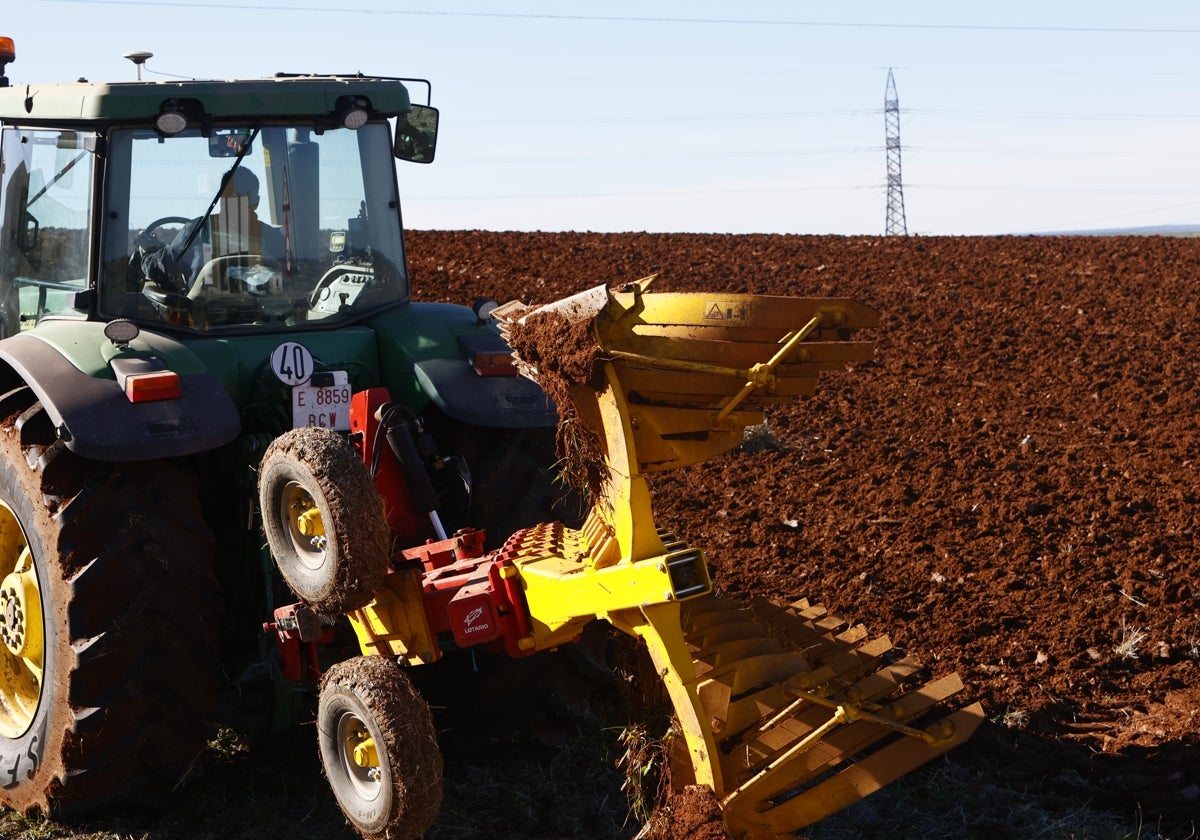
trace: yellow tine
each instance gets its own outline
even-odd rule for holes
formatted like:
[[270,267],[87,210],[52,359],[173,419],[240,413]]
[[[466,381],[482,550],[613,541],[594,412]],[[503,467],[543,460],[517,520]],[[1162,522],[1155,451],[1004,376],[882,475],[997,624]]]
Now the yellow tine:
[[[767,787],[760,798],[788,789],[809,780],[851,756],[857,755],[877,740],[894,734],[895,730],[889,726],[870,720],[855,720],[820,742],[835,749],[832,762],[821,758],[814,750],[796,755],[784,766],[780,767],[761,780]],[[829,708],[809,707],[801,717],[794,718],[778,729],[743,746],[743,756],[756,755],[762,756],[751,767],[756,768],[764,763],[777,764],[781,756],[829,718]],[[950,675],[906,695],[878,712],[879,716],[901,725],[919,716],[962,689],[962,684],[956,675]],[[731,784],[734,777],[730,775],[726,783]]]
[[767,685],[781,683],[788,678],[809,669],[807,663],[802,655],[793,651],[785,651],[751,657],[712,670],[706,677],[706,681],[718,681],[729,685],[734,696],[739,696]]
[[705,648],[703,652],[696,655],[695,662],[697,670],[697,676],[701,676],[701,668],[709,669],[722,667],[733,662],[757,656],[784,652],[783,645],[775,638],[760,636],[732,640],[721,644]]
[[[731,755],[740,751],[743,756],[749,752],[775,753],[787,748],[794,740],[804,737],[828,718],[828,710],[815,705],[806,698],[793,699],[794,695],[783,685],[776,685],[729,703],[722,721],[724,725],[725,752]],[[846,694],[853,693],[859,702],[873,706],[895,692],[902,680],[911,676],[920,666],[912,660],[904,660],[867,676],[855,684]],[[788,712],[787,728],[782,732],[775,731],[782,723],[783,711]],[[736,744],[729,741],[735,735],[740,737]],[[743,769],[754,762],[742,762]]]
[[710,626],[698,633],[686,635],[685,640],[696,648],[698,654],[702,655],[707,650],[730,641],[764,637],[761,625],[750,619],[732,620]]
[[[936,733],[948,721],[954,728],[954,736],[934,746],[912,738],[902,738],[855,762],[825,781],[761,812],[753,798],[727,803],[724,812],[726,826],[734,836],[771,837],[796,831],[846,807],[872,793],[931,759],[964,742],[973,734],[985,717],[980,703],[975,703],[928,727],[927,732]],[[775,834],[761,833],[765,827]]]

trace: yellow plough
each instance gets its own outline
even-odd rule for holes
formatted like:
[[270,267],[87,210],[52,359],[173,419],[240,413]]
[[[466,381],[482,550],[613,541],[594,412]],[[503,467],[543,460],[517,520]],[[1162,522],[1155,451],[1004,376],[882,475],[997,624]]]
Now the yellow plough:
[[[745,428],[764,422],[764,408],[813,393],[820,373],[872,358],[872,344],[849,340],[854,330],[878,326],[877,313],[853,301],[696,293],[648,293],[652,277],[611,292],[601,287],[538,309],[511,304],[496,313],[525,373],[556,395],[567,389],[580,425],[600,432],[608,473],[588,523],[577,533],[552,524],[554,550],[536,538],[513,559],[525,585],[536,647],[553,646],[595,616],[644,641],[674,704],[691,766],[672,768],[675,785],[694,782],[711,786],[721,803],[727,829],[734,838],[774,838],[821,820],[969,738],[984,718],[979,703],[928,723],[928,711],[964,688],[956,674],[914,686],[922,670],[917,660],[895,656],[890,642],[804,601],[780,606],[763,600],[743,604],[713,596],[702,554],[656,528],[646,474],[709,459],[742,443]],[[582,323],[594,337],[602,378],[551,384],[548,367],[565,347],[539,345],[537,334],[568,335]],[[547,331],[544,319],[568,322]]]

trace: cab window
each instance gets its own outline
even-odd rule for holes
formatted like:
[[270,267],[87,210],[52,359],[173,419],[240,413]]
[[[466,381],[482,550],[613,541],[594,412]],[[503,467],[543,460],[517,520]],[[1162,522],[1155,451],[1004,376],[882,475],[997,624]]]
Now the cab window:
[[0,130],[0,334],[7,336],[33,325],[37,319],[48,314],[69,312],[75,293],[87,287],[93,170],[93,154],[84,144],[89,135],[73,131],[6,129]]

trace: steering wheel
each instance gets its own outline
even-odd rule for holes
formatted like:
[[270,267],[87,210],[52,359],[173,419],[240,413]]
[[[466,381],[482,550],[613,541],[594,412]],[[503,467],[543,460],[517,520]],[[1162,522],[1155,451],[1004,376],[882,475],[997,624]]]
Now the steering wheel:
[[151,281],[147,281],[142,288],[142,294],[158,306],[165,310],[191,310],[192,301],[187,295],[165,289]]
[[[168,244],[157,237],[154,232],[165,224],[191,224],[193,220],[184,216],[164,216],[151,222],[133,240],[133,246],[130,256],[130,277],[146,278],[143,260],[151,254],[162,250]],[[145,295],[157,305],[167,306],[166,301],[160,300],[160,294],[155,294],[154,289],[150,289],[150,293]],[[160,289],[161,295],[173,294],[164,289]],[[178,302],[169,305],[178,309]],[[147,283],[157,288],[157,284]]]
[[190,225],[194,220],[186,217],[176,216],[164,216],[149,223],[135,239],[135,243],[144,250],[156,250],[166,247],[164,243],[152,234],[156,229],[164,225],[171,224]]

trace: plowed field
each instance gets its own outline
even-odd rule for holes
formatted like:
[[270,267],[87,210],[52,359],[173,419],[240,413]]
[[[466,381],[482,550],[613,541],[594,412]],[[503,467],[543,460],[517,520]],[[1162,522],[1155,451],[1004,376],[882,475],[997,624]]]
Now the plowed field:
[[881,311],[875,361],[824,378],[815,396],[768,417],[774,445],[735,451],[715,461],[655,477],[657,521],[708,551],[719,592],[817,600],[922,658],[936,675],[957,670],[993,720],[954,760],[972,762],[1006,784],[1081,796],[1181,833],[1200,810],[1200,566],[1197,555],[1200,239],[1120,237],[865,238],[749,235],[561,234],[417,231],[409,235],[415,299],[469,303],[478,296],[542,304],[582,289],[662,273],[654,289],[850,297]]

